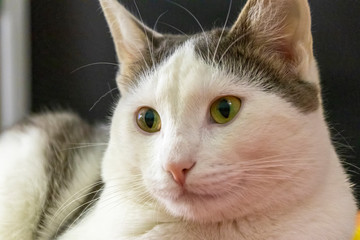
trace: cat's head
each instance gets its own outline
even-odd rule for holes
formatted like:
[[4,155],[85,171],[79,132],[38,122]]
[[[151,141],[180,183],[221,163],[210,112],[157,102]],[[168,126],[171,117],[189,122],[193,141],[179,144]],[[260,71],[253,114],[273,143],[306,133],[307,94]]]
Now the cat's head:
[[322,115],[319,80],[312,48],[312,39],[309,7],[306,0],[249,0],[236,21],[230,29],[219,29],[190,36],[163,35],[148,28],[138,21],[115,0],[100,0],[112,34],[121,68],[117,77],[117,82],[122,96],[115,110],[112,122],[110,143],[104,160],[103,175],[105,183],[117,183],[111,187],[126,188],[136,197],[132,201],[154,201],[173,215],[196,221],[217,221],[234,218],[265,209],[290,206],[314,191],[326,167],[323,154],[329,143],[328,133]]

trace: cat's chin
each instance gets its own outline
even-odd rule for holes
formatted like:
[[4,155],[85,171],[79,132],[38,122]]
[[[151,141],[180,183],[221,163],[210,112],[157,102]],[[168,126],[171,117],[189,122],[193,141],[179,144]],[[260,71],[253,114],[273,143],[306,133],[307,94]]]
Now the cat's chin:
[[230,203],[232,202],[231,196],[227,196],[227,193],[221,194],[199,194],[185,190],[175,195],[161,196],[157,196],[158,200],[162,203],[171,214],[177,217],[180,217],[187,220],[202,223],[213,222],[217,222],[235,218],[241,215],[241,210],[232,208]]

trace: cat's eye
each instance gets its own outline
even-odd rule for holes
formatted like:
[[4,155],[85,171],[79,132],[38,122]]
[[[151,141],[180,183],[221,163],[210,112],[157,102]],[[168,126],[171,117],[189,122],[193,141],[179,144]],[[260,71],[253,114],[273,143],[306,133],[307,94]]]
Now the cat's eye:
[[218,99],[211,105],[210,112],[212,118],[216,123],[220,124],[224,124],[230,121],[236,116],[240,109],[241,105],[241,101],[239,98],[232,96],[226,96]]
[[136,122],[137,120],[137,125],[143,130],[147,132],[152,133],[160,131],[161,127],[161,120],[159,115],[154,109],[147,107],[142,107],[138,112]]

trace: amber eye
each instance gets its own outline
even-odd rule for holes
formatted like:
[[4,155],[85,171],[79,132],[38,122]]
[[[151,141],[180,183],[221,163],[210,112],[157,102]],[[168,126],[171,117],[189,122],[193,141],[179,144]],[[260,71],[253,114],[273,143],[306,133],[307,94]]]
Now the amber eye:
[[240,109],[241,105],[241,101],[239,98],[231,96],[224,96],[226,97],[222,97],[217,100],[212,104],[210,109],[210,113],[214,121],[219,124],[224,124],[230,121],[236,116]]
[[139,127],[143,130],[147,132],[152,133],[159,131],[160,131],[161,127],[161,122],[159,114],[153,109],[148,107],[143,107],[138,111],[137,118],[137,123]]

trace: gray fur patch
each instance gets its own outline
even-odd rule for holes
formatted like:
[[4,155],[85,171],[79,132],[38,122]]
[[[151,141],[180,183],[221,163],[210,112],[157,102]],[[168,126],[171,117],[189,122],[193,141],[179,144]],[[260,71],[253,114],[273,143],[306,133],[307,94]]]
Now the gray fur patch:
[[276,58],[273,58],[261,51],[261,46],[254,46],[251,37],[244,30],[244,34],[228,34],[228,30],[225,30],[221,39],[221,29],[217,29],[205,34],[199,35],[195,42],[195,49],[198,55],[209,64],[218,66],[238,76],[241,82],[243,75],[250,76],[250,82],[262,87],[264,91],[277,94],[298,108],[301,112],[306,113],[314,111],[319,108],[319,98],[320,90],[313,84],[299,78],[292,70],[292,66]]
[[[56,235],[60,234],[79,217],[82,212],[91,207],[94,201],[90,201],[97,196],[101,190],[102,184],[99,178],[98,183],[81,194],[83,196],[66,210],[68,213],[67,219],[63,219],[60,225],[56,226],[57,232],[49,233],[49,224],[59,224],[57,221],[53,222],[52,216],[64,203],[59,201],[64,191],[68,191],[70,186],[76,177],[74,174],[75,165],[82,164],[74,162],[76,155],[81,155],[85,151],[89,151],[89,148],[77,147],[82,143],[91,143],[95,138],[99,139],[99,131],[85,122],[77,116],[69,113],[50,113],[32,116],[26,119],[21,123],[15,126],[14,130],[21,130],[30,126],[43,130],[47,134],[48,140],[45,152],[45,156],[48,161],[45,167],[49,185],[46,190],[46,199],[45,203],[42,207],[42,212],[39,219],[38,228],[34,233],[34,239],[51,239]],[[105,133],[103,135],[102,140],[106,141]],[[87,161],[87,159],[79,158],[83,161]],[[99,162],[101,161],[101,157],[99,157]],[[85,188],[86,186],[79,186]]]
[[314,111],[319,107],[320,90],[316,85],[302,79],[291,71],[292,67],[284,61],[278,59],[265,54],[261,50],[261,46],[254,46],[251,36],[245,30],[243,34],[229,34],[229,30],[225,29],[223,33],[221,29],[216,29],[205,33],[197,34],[191,36],[171,35],[166,35],[161,38],[152,38],[152,36],[148,36],[151,43],[151,49],[143,53],[144,58],[135,63],[130,67],[131,73],[127,74],[123,74],[122,78],[127,78],[126,82],[130,84],[129,88],[137,88],[139,76],[157,67],[160,63],[164,61],[180,46],[189,39],[193,39],[195,43],[195,50],[199,57],[206,61],[208,64],[220,67],[238,76],[241,82],[243,75],[250,76],[250,82],[262,87],[264,91],[277,94],[292,104],[302,112],[306,113]]
[[139,77],[149,71],[156,68],[157,66],[165,60],[182,44],[189,38],[182,35],[163,35],[163,37],[157,37],[153,36],[149,31],[147,35],[149,46],[146,51],[142,52],[142,57],[136,62],[130,64],[126,64],[126,70],[119,71],[120,77],[122,83],[127,83],[129,89],[131,88],[135,88],[138,84]]
[[[99,198],[102,192],[104,185],[104,183],[100,180],[95,183],[93,187],[87,190],[87,191],[81,194],[85,197],[81,197],[82,202],[77,204],[77,205],[70,216],[58,227],[58,231],[51,236],[50,239],[56,239],[57,236],[59,236],[72,226],[74,226],[75,225],[85,217],[87,212],[91,210],[91,209],[95,204]],[[47,236],[46,238],[43,239],[47,239]]]

